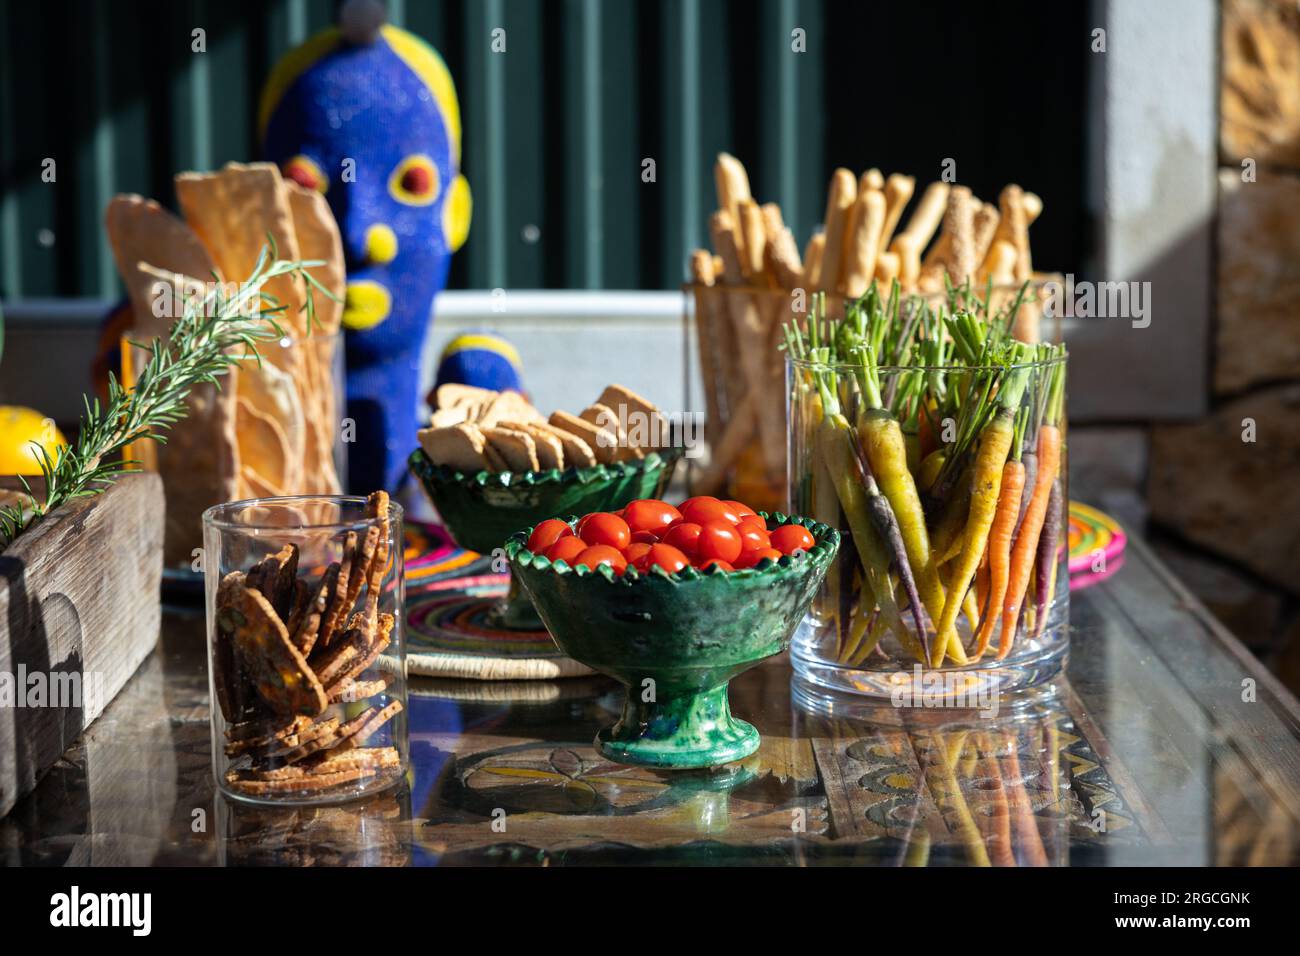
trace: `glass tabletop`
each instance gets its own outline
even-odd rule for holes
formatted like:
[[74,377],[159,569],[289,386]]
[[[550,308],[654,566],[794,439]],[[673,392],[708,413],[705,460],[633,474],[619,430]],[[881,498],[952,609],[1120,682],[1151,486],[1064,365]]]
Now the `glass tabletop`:
[[313,809],[261,809],[232,804],[213,794],[201,608],[167,607],[161,642],[119,696],[0,825],[0,859],[10,865],[304,865],[611,864],[1134,865],[1295,864],[1300,855],[1295,807],[1300,807],[1300,711],[1295,700],[1169,573],[1132,535],[1124,564],[1112,577],[1072,595],[1072,648],[1065,678],[1038,692],[999,702],[996,713],[879,707],[796,684],[785,656],[772,659],[732,682],[731,708],[762,731],[762,747],[748,760],[709,772],[663,772],[613,765],[592,748],[594,731],[616,718],[619,687],[603,677],[505,683],[412,679],[410,702],[412,770],[408,787],[361,802]]

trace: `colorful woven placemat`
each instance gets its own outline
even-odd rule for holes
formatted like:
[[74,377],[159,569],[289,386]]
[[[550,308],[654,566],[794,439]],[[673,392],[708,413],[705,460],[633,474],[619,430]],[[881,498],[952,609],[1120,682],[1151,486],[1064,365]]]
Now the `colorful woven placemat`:
[[1071,500],[1068,511],[1068,537],[1069,557],[1068,566],[1071,590],[1078,590],[1104,580],[1113,574],[1122,566],[1126,537],[1125,533],[1114,519],[1093,507]]
[[509,575],[492,571],[489,557],[457,547],[443,527],[421,522],[406,523],[406,580],[407,662],[410,673],[427,676],[490,681],[543,680],[592,674],[591,669],[561,654],[546,630],[524,631],[500,628],[493,623],[490,610],[508,591]]

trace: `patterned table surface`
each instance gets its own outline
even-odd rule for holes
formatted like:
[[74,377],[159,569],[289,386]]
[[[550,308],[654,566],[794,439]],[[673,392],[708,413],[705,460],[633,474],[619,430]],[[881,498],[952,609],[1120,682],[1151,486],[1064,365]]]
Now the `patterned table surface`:
[[855,862],[883,865],[1295,863],[1300,855],[1300,712],[1295,701],[1163,568],[1140,540],[1131,537],[1124,569],[1073,596],[1069,675],[1048,694],[1006,704],[994,719],[953,711],[900,712],[811,707],[783,658],[771,660],[733,682],[732,709],[762,730],[763,746],[753,758],[716,773],[673,774],[626,768],[604,761],[590,745],[596,728],[612,720],[618,689],[603,677],[515,683],[413,679],[411,785],[399,792],[336,808],[265,810],[236,807],[214,796],[210,777],[207,688],[200,609],[169,608],[159,647],[106,712],[0,825],[0,859],[9,864],[551,864],[677,862],[788,864]]

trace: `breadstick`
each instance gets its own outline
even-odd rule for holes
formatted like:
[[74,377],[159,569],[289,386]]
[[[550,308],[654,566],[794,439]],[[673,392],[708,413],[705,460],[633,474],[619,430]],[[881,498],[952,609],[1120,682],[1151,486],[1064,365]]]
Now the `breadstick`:
[[979,263],[976,251],[974,216],[978,203],[967,186],[954,186],[950,189],[948,206],[945,215],[944,228],[950,237],[949,243],[950,251],[945,264],[949,278],[955,284],[962,284],[974,273]]
[[1023,192],[1023,203],[1026,214],[1026,224],[1031,225],[1041,215],[1043,208],[1043,203],[1041,198],[1037,194],[1030,192]]
[[874,275],[879,251],[879,243],[886,212],[886,201],[884,193],[878,189],[860,194],[855,204],[856,210],[854,217],[856,224],[854,235],[850,236],[844,271],[843,292],[850,298],[856,299],[866,292]]
[[913,195],[915,187],[915,178],[896,173],[890,175],[884,185],[884,193],[886,201],[886,214],[878,247],[884,250],[888,248],[903,211]]
[[730,213],[722,209],[710,215],[709,228],[716,253],[722,260],[722,278],[729,284],[740,284],[743,280],[743,270],[738,243],[739,232]]
[[929,184],[906,227],[903,234],[912,237],[916,242],[918,255],[928,243],[943,219],[948,200],[949,187],[947,183],[940,181]]
[[999,238],[1005,238],[1012,242],[1018,252],[1014,278],[1018,282],[1022,282],[1029,278],[1032,271],[1028,239],[1028,224],[1022,189],[1017,184],[1010,184],[1002,190],[999,199],[1001,219],[997,233]]
[[772,241],[785,227],[780,206],[777,202],[769,202],[761,205],[760,210],[764,227],[768,242]]
[[883,190],[885,183],[884,176],[878,168],[871,168],[863,173],[858,182],[858,190],[859,194],[866,191],[877,190]]
[[735,233],[735,244],[743,260],[744,241],[741,232],[741,220],[739,208],[741,201],[752,199],[748,176],[743,164],[731,154],[720,153],[715,163],[715,183],[719,208],[730,216],[731,227]]
[[940,181],[931,184],[927,188],[903,232],[895,236],[890,246],[890,250],[898,253],[900,260],[900,280],[905,290],[915,286],[920,277],[921,265],[921,253],[929,242],[943,217],[947,201],[949,185]]
[[810,238],[803,255],[805,289],[810,292],[820,287],[821,277],[821,268],[825,247],[826,238],[824,232],[817,232]]
[[1017,254],[1015,247],[1008,239],[995,239],[990,245],[989,250],[977,274],[977,284],[983,287],[991,277],[995,287],[1014,283],[1014,270]]
[[801,287],[803,280],[803,273],[798,251],[793,235],[789,229],[783,227],[775,236],[769,235],[765,250],[767,271],[776,278],[778,285],[786,290],[790,290]]
[[1000,218],[997,207],[990,203],[979,203],[979,207],[974,216],[974,236],[976,261],[982,264],[991,248]]
[[897,252],[882,252],[878,255],[875,277],[883,292],[887,292],[892,287],[892,283],[899,277],[900,258]]
[[857,181],[848,169],[840,168],[833,173],[829,188],[824,220],[825,244],[819,272],[818,288],[827,291],[836,291],[840,279],[844,248],[844,238],[850,211],[856,198]]
[[742,269],[752,285],[767,285],[767,278],[764,272],[764,252],[766,240],[763,216],[757,204],[751,199],[746,199],[739,202],[741,244],[740,248]]

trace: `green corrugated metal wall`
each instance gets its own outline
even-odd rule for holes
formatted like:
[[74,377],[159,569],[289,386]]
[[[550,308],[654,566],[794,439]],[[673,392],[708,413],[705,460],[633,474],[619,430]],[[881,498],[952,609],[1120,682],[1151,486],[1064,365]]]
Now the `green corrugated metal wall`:
[[[820,217],[827,173],[836,162],[937,175],[940,158],[963,146],[963,178],[986,196],[1014,177],[1045,192],[1065,236],[1082,234],[1076,215],[1032,177],[1044,168],[1068,186],[1081,177],[1077,150],[1059,148],[1079,122],[1077,107],[1064,116],[1061,99],[1082,88],[1084,43],[1035,31],[1046,23],[1040,4],[954,5],[941,32],[932,13],[905,5],[794,0],[389,0],[390,19],[429,40],[445,57],[458,85],[465,126],[464,164],[477,200],[471,237],[453,266],[451,285],[461,287],[667,288],[678,284],[689,249],[701,243],[713,201],[712,156],[727,148],[746,159],[758,197],[779,200],[801,241]],[[0,0],[0,295],[6,298],[117,294],[117,282],[100,224],[104,204],[115,191],[137,191],[174,205],[171,174],[255,157],[253,122],[259,90],[272,65],[287,49],[333,21],[333,0],[100,0]],[[996,100],[1014,89],[1042,136],[982,137],[1006,119]],[[984,50],[980,72],[949,82],[943,60],[971,48]],[[791,29],[806,30],[808,53],[791,54]],[[647,156],[657,163],[657,183],[643,183],[640,164]],[[490,52],[493,29],[506,29],[506,53]],[[195,28],[206,30],[207,53],[190,51]],[[42,182],[42,162],[55,159],[56,183]]]

